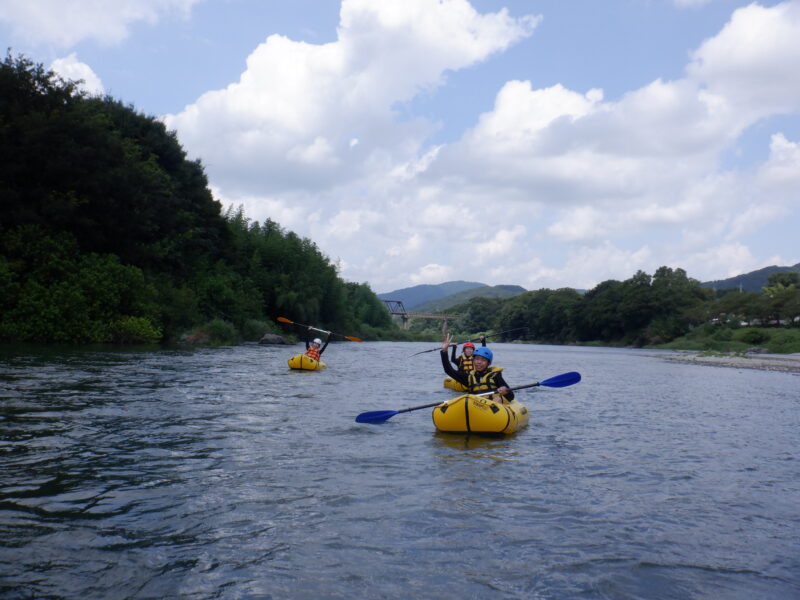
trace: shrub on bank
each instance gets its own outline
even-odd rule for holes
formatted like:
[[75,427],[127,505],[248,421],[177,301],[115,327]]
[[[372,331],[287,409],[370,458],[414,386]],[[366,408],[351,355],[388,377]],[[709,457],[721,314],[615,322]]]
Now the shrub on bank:
[[772,332],[770,338],[765,344],[768,351],[772,353],[800,353],[800,330],[794,328],[789,329],[783,329]]
[[137,344],[141,343],[150,344],[158,343],[162,337],[162,333],[161,329],[153,325],[149,319],[142,317],[125,316],[116,320],[110,327],[110,333],[111,339],[114,343],[125,344]]
[[241,331],[241,337],[246,341],[260,341],[265,334],[270,333],[279,335],[283,335],[281,331],[270,322],[256,319],[249,319],[244,322]]
[[783,354],[800,352],[800,329],[794,328],[786,328],[776,329],[772,328],[728,327],[707,324],[701,327],[697,327],[684,336],[666,344],[651,346],[662,349],[727,352],[744,352],[755,347],[762,348],[767,352]]
[[770,333],[762,329],[753,328],[744,330],[737,331],[736,339],[742,342],[752,345],[762,345],[770,339]]

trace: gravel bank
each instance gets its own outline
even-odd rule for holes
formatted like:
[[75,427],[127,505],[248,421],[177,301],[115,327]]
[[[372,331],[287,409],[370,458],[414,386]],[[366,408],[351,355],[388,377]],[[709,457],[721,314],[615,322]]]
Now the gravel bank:
[[714,356],[697,353],[681,353],[662,357],[668,360],[725,367],[756,369],[800,373],[800,353],[790,354],[755,354]]

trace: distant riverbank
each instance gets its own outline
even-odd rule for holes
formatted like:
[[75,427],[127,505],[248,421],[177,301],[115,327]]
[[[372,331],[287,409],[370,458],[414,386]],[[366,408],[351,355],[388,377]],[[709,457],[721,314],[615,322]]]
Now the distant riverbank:
[[690,352],[686,351],[664,356],[666,360],[716,366],[765,370],[800,373],[800,353],[788,354],[733,354],[698,352]]

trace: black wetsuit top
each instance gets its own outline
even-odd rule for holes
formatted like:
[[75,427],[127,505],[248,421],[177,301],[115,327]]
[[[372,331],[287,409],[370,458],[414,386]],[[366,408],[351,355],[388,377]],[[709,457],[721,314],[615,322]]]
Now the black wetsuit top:
[[[466,387],[470,386],[469,377],[469,373],[457,370],[453,368],[448,359],[447,352],[443,350],[440,353],[441,361],[445,372],[452,378]],[[505,386],[506,387],[510,387],[503,378],[501,373],[496,373],[494,376],[495,389]],[[502,397],[508,400],[514,400],[514,392],[512,391]],[[473,372],[478,376],[477,372]]]

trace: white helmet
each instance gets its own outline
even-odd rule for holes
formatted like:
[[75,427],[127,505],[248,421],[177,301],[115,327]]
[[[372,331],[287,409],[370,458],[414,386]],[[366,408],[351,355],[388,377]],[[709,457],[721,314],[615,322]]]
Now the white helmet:
[[315,338],[313,341],[313,343],[320,345],[322,344],[322,342],[320,338]]

